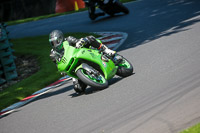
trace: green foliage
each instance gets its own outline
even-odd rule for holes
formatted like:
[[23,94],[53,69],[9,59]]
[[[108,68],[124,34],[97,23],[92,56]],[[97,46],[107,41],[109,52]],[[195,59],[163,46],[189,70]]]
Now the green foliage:
[[200,133],[200,123],[187,129],[179,133]]
[[[7,25],[13,25],[23,23],[34,21],[40,20],[43,19],[54,17],[62,15],[72,14],[73,13],[85,11],[88,9],[86,8],[82,8],[84,9],[79,9],[79,11],[71,11],[62,13],[58,13],[46,15],[35,17],[29,18],[18,20],[17,20],[6,22]],[[120,0],[122,3],[131,2],[132,1],[136,1],[134,0]]]
[[80,11],[72,11],[61,13],[57,13],[46,15],[35,17],[28,18],[24,19],[17,20],[6,22],[7,25],[13,25],[23,23],[34,21],[35,21],[48,18],[59,16],[64,15],[70,14],[83,11],[87,10],[87,8],[83,8],[83,9],[78,10]]
[[[44,35],[46,36],[31,37],[19,39],[15,39],[11,41],[14,45],[13,49],[15,50],[15,54],[16,56],[25,55],[31,55],[36,57],[38,61],[40,68],[40,70],[34,74],[27,78],[7,88],[0,92],[0,110],[30,95],[36,91],[41,89],[47,86],[57,80],[61,77],[60,73],[57,70],[56,66],[51,60],[49,57],[50,52],[51,48],[49,43],[48,40],[48,35]],[[75,37],[78,38],[84,37],[91,34],[87,33],[69,33],[64,35],[66,36],[70,35]],[[91,35],[98,37],[97,35],[93,34]]]

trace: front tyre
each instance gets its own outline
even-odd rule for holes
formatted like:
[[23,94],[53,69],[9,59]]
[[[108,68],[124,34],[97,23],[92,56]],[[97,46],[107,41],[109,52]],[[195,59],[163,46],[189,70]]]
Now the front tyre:
[[102,89],[106,88],[108,87],[108,83],[104,76],[100,74],[97,70],[93,69],[90,71],[89,72],[87,67],[87,70],[83,68],[81,68],[77,70],[76,74],[81,81],[90,86],[95,88]]
[[119,76],[124,77],[126,77],[132,75],[133,71],[133,67],[131,63],[125,58],[123,57],[122,61],[118,64],[118,69],[116,74]]

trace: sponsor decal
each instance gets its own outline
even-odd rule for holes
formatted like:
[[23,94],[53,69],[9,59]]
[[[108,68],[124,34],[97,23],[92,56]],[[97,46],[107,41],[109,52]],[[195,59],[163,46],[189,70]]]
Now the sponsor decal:
[[64,57],[63,56],[62,62],[65,64],[67,61],[68,60]]
[[105,68],[107,66],[106,62],[102,62]]

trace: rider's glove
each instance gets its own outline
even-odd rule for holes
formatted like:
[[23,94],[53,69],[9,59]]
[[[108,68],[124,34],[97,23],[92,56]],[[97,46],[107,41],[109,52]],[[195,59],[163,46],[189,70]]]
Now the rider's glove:
[[50,57],[55,64],[57,59],[58,62],[59,61],[61,60],[62,56],[61,54],[52,49],[50,55]]
[[80,48],[84,46],[87,42],[87,41],[85,38],[81,38],[76,44],[76,48]]

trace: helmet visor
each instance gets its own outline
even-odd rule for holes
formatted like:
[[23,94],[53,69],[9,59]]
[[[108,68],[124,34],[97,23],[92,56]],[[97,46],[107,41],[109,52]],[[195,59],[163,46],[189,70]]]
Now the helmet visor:
[[53,37],[55,38],[50,38],[49,40],[50,44],[54,47],[57,47],[59,44],[57,37]]

